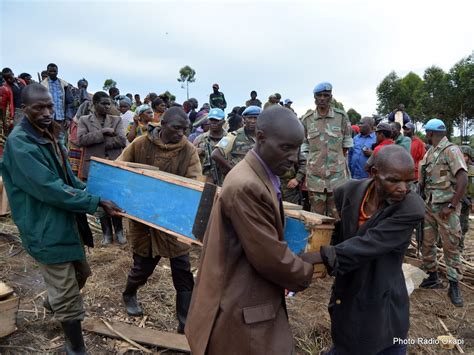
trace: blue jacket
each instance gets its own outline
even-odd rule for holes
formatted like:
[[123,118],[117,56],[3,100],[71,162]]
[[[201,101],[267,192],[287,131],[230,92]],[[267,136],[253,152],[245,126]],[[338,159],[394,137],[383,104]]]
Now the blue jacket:
[[349,153],[349,166],[351,173],[353,179],[362,179],[368,177],[368,173],[363,169],[368,159],[364,154],[363,149],[365,147],[372,150],[372,146],[376,141],[375,131],[366,136],[362,136],[361,134],[357,134],[353,139],[354,144]]

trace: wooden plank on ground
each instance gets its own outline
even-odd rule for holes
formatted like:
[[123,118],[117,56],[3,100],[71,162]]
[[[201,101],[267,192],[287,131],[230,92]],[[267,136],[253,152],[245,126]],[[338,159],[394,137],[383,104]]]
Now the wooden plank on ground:
[[[116,321],[108,321],[111,327],[128,338],[138,343],[161,348],[186,352],[190,352],[190,348],[185,336],[180,334],[164,332],[147,328],[142,328]],[[121,338],[117,334],[112,331],[99,319],[87,318],[82,325],[84,330],[114,338]]]

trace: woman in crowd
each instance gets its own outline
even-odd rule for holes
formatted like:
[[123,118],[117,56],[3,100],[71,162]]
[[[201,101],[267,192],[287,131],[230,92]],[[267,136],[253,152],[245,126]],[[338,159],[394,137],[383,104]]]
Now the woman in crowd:
[[135,138],[140,136],[147,132],[147,128],[149,123],[153,122],[153,116],[154,114],[152,109],[148,104],[144,104],[136,108],[135,112],[135,116],[133,117],[133,121],[128,127],[126,135],[128,142],[132,143]]
[[[88,178],[90,162],[92,156],[106,159],[115,160],[121,153],[125,145],[126,139],[124,135],[121,118],[109,114],[112,104],[109,96],[105,92],[99,91],[93,95],[92,101],[94,112],[79,118],[77,134],[78,141],[83,150],[83,155],[80,172],[80,177],[85,180]],[[112,224],[113,224],[117,241],[120,245],[127,242],[123,233],[122,219],[118,217],[109,218],[102,209],[97,216],[100,220],[104,238],[101,245],[109,245],[112,241]]]

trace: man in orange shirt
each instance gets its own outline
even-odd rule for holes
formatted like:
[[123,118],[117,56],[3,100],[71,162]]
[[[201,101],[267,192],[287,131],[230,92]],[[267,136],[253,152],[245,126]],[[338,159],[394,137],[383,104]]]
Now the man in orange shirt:
[[415,129],[415,125],[411,122],[407,122],[403,127],[404,133],[405,136],[410,138],[412,142],[411,144],[411,148],[410,152],[413,159],[415,163],[415,179],[418,180],[419,174],[419,163],[423,158],[426,152],[425,144],[418,136],[414,134]]

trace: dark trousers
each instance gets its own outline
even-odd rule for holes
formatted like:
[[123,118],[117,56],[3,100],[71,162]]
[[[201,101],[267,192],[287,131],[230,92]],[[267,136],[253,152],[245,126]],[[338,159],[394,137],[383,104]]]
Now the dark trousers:
[[[177,293],[186,292],[192,292],[194,285],[194,281],[189,260],[189,255],[187,254],[174,258],[170,258],[170,262],[173,284]],[[152,257],[144,257],[134,253],[133,256],[133,265],[128,276],[128,282],[138,287],[144,285],[152,274],[154,270],[161,258],[160,256]]]

